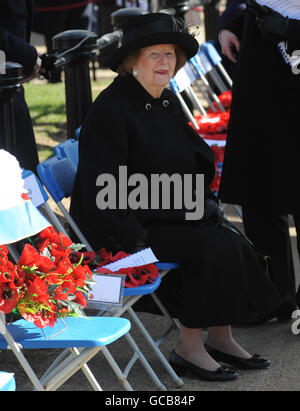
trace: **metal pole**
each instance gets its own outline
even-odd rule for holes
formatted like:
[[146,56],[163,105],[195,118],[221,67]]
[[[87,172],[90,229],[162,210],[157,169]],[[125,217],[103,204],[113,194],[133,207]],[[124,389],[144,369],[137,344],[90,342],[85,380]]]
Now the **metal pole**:
[[17,63],[9,62],[5,62],[5,68],[4,73],[0,73],[0,104],[3,108],[3,122],[0,122],[0,133],[3,137],[3,148],[10,152],[14,152],[16,144],[16,140],[15,121],[13,101],[17,93],[21,88],[20,82],[23,77],[23,69],[21,65]]
[[64,32],[60,33],[53,37],[53,49],[56,53],[60,53],[57,57],[60,62],[56,65],[63,66],[65,74],[66,109],[67,119],[67,138],[74,138],[76,129],[81,125],[92,103],[92,96],[90,74],[89,64],[96,53],[97,47],[97,34],[84,30],[69,30]]

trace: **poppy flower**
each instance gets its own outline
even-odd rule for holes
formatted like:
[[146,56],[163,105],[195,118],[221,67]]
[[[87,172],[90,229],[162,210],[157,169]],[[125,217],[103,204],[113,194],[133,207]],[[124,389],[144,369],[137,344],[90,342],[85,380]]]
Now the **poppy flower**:
[[0,285],[0,311],[4,313],[9,313],[13,311],[17,304],[19,296],[17,290],[13,290],[4,285]]

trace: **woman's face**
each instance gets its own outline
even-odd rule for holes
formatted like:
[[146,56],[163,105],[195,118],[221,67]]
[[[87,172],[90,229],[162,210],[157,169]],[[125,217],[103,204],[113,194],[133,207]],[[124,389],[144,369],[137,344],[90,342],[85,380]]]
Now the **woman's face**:
[[173,76],[176,64],[176,60],[175,45],[171,44],[160,44],[142,48],[140,51],[139,57],[134,65],[133,70],[137,70],[137,74],[136,78],[147,91],[155,98],[159,98],[163,90]]

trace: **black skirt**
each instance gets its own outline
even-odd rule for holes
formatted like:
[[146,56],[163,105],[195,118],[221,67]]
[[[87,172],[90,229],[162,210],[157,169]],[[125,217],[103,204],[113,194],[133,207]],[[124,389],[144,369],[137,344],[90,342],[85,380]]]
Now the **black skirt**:
[[180,268],[169,272],[163,280],[157,293],[173,316],[177,317],[184,326],[190,328],[199,328],[247,323],[258,317],[265,317],[278,309],[282,301],[251,245],[243,236],[225,227],[214,225],[206,226],[192,222],[186,222],[179,224],[157,224],[148,226],[149,234],[149,244],[157,257],[161,261],[171,261],[179,263]]

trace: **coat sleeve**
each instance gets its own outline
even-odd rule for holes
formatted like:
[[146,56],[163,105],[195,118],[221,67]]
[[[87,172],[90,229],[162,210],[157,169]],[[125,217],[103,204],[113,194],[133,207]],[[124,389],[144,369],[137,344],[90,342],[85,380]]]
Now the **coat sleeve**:
[[[142,226],[132,210],[128,209],[119,209],[118,195],[120,187],[119,182],[119,167],[127,165],[128,141],[128,130],[125,115],[122,115],[122,108],[112,104],[95,103],[82,128],[80,136],[79,166],[77,183],[80,184],[81,202],[80,206],[90,226],[88,231],[95,234],[101,233],[101,237],[106,238],[107,242],[104,246],[119,249],[130,252],[135,250],[141,244],[146,244],[147,230]],[[106,176],[115,181],[115,186],[108,183],[103,185]],[[101,209],[103,204],[110,200],[111,202],[108,209]],[[105,190],[107,194],[104,199]]]
[[12,34],[2,27],[0,27],[0,49],[4,51],[6,56],[6,61],[10,61],[18,63],[23,66],[23,74],[28,75],[32,73],[36,62],[37,61],[38,55],[36,48],[32,46],[25,41]]
[[224,24],[220,26],[219,31],[223,30],[224,29],[228,30],[235,34],[240,40],[242,37],[244,26],[244,18],[245,14],[244,11],[240,11],[242,12],[239,14],[234,18],[224,22]]

